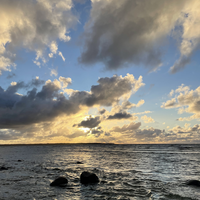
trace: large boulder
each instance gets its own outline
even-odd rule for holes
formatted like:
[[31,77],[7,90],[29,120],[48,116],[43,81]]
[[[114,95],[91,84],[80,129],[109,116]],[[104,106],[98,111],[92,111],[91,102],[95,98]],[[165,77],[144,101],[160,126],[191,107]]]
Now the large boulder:
[[88,172],[82,172],[81,176],[80,177],[80,182],[83,184],[89,184],[98,183],[99,181],[99,179],[96,174]]
[[200,187],[200,181],[196,180],[190,180],[186,182],[187,185],[191,185]]
[[66,185],[68,182],[68,180],[64,177],[59,177],[53,181],[50,185],[51,186],[61,186],[61,187]]

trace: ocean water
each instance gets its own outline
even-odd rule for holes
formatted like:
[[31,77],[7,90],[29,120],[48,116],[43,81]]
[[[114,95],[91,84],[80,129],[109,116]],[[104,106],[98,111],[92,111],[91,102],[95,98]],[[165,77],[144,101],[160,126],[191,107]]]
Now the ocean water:
[[[78,200],[88,200],[92,199],[101,200],[167,200],[184,199],[182,200],[200,199],[200,187],[190,186],[186,185],[186,181],[191,179],[200,180],[200,145],[125,145],[103,144],[73,144],[69,145],[38,145],[16,146],[0,146],[0,165],[9,169],[0,171],[0,200],[22,200],[52,199],[57,200],[71,199]],[[80,174],[84,171],[94,172],[99,178],[101,182],[95,185],[91,185],[85,186],[80,183]],[[65,176],[69,182],[66,187],[50,187],[50,183],[59,176]],[[76,164],[77,160],[84,164]]]

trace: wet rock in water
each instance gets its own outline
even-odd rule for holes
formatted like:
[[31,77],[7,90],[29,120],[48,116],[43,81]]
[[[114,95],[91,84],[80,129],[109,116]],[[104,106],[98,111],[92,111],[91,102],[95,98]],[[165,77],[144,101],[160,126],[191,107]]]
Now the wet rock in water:
[[58,168],[54,168],[54,169],[51,170],[59,171],[62,170]]
[[82,172],[81,176],[80,177],[80,181],[82,184],[86,184],[97,183],[99,182],[99,179],[96,175],[96,174],[88,172]]
[[76,164],[84,164],[82,162],[78,161],[77,160]]
[[68,182],[68,180],[64,177],[60,177],[56,179],[49,185],[52,186],[61,186],[61,187],[66,185]]
[[4,166],[0,167],[0,171],[7,170],[9,169],[6,167],[2,167]]
[[190,180],[186,182],[186,185],[191,185],[200,187],[200,181],[196,180]]

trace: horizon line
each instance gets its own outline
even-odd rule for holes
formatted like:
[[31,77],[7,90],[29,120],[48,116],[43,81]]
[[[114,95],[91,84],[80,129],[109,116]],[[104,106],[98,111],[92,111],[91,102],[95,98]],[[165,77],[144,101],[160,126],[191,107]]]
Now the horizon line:
[[26,146],[31,145],[29,146],[38,145],[83,145],[85,144],[89,145],[87,144],[96,145],[195,145],[200,144],[200,143],[128,143],[124,144],[118,143],[32,143],[28,144],[0,144],[0,146]]

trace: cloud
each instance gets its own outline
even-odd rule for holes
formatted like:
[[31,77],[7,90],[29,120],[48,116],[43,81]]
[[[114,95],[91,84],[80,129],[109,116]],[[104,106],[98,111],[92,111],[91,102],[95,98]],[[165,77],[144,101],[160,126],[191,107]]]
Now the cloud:
[[145,112],[133,113],[133,115],[139,115],[152,113],[152,111],[143,111]]
[[113,77],[109,78],[108,77],[104,78],[100,78],[98,81],[99,85],[93,85],[90,92],[75,92],[69,97],[75,101],[79,100],[81,104],[84,104],[88,106],[98,105],[105,106],[110,106],[114,103],[118,103],[121,99],[125,99],[129,98],[132,94],[139,90],[140,87],[144,86],[144,84],[142,81],[142,77],[140,76],[137,81],[132,74],[126,74],[128,75],[124,77],[115,75]]
[[162,103],[161,108],[164,108],[169,109],[167,108],[172,108],[176,107],[177,103],[175,98],[174,98],[170,100],[169,100],[166,102]]
[[65,57],[63,56],[62,52],[59,51],[58,55],[62,58],[63,61],[65,61]]
[[87,134],[82,131],[78,130],[72,134],[66,136],[71,139],[74,138],[85,136],[87,136],[85,135]]
[[[66,42],[70,40],[70,38],[68,34],[70,29],[78,22],[77,17],[70,11],[73,5],[71,0],[60,0],[56,1],[52,0],[38,0],[34,1],[18,0],[2,0],[0,10],[0,18],[2,19],[0,23],[0,29],[2,33],[0,40],[0,73],[5,70],[9,71],[13,65],[15,67],[15,61],[17,58],[17,49],[23,48],[27,49],[36,53],[35,63],[40,66],[42,63],[46,63],[48,59],[48,51],[51,57],[55,54],[57,54],[58,49],[57,40]],[[58,54],[62,57],[60,53]]]
[[154,123],[155,122],[154,119],[145,115],[140,118],[146,123]]
[[178,126],[173,127],[173,128],[168,130],[170,134],[174,134],[179,135],[179,134],[183,137],[188,137],[189,140],[189,138],[191,139],[196,135],[198,137],[200,133],[200,128],[199,124],[197,124],[192,127],[190,127],[190,124],[185,124],[184,127]]
[[182,70],[189,63],[194,52],[199,48],[200,40],[200,23],[199,21],[200,15],[199,11],[200,3],[198,0],[195,0],[191,2],[188,2],[186,7],[185,8],[179,21],[181,23],[182,27],[182,35],[178,37],[181,37],[181,42],[179,45],[180,53],[180,57],[170,69],[171,74],[172,73],[177,73],[175,72]]
[[120,120],[121,119],[127,119],[132,118],[132,115],[124,111],[125,112],[115,113],[114,115],[110,115],[106,118],[109,120],[116,119]]
[[200,128],[199,124],[197,124],[190,128],[190,124],[185,124],[184,127],[178,126],[176,126],[171,129],[166,130],[158,129],[152,127],[144,129],[141,129],[141,124],[140,122],[136,123],[132,123],[125,125],[121,127],[117,126],[118,127],[114,127],[109,131],[112,133],[112,137],[115,137],[114,141],[124,141],[127,143],[157,143],[199,143]]
[[[102,62],[107,69],[111,70],[135,65],[137,66],[141,64],[148,68],[150,71],[154,71],[162,66],[162,53],[161,49],[164,43],[164,42],[170,34],[181,41],[177,42],[181,55],[179,60],[170,69],[171,73],[177,72],[189,63],[191,55],[197,48],[200,42],[199,37],[200,23],[198,19],[200,14],[198,12],[200,4],[198,0],[188,1],[186,0],[169,2],[166,0],[161,1],[157,0],[152,1],[146,0],[142,1],[132,0],[117,1],[113,0],[92,0],[92,7],[89,20],[85,26],[85,31],[83,35],[84,40],[82,53],[79,59],[80,63],[87,65],[92,65],[98,62]],[[179,30],[181,26],[182,31]]]
[[20,133],[17,133],[13,130],[8,130],[4,129],[6,130],[0,131],[0,140],[15,140],[19,138],[24,134]]
[[185,84],[180,84],[182,85],[178,87],[175,91],[177,93],[181,93],[182,92],[187,93],[190,89],[190,87],[188,86],[183,85]]
[[28,91],[26,95],[19,95],[16,93],[18,89],[23,88],[25,86],[23,82],[17,83],[16,85],[10,86],[4,91],[2,88],[0,91],[0,128],[9,128],[14,127],[20,125],[25,125],[42,122],[43,121],[47,121],[51,120],[57,116],[64,114],[70,114],[75,113],[79,111],[79,105],[74,104],[74,103],[67,99],[64,95],[59,93],[60,88],[54,82],[48,81],[42,88],[38,93],[36,87]]
[[99,109],[99,114],[103,115],[106,111],[106,109],[102,108],[104,109]]
[[170,72],[173,74],[174,74],[182,69],[184,69],[186,65],[190,63],[190,58],[186,57],[187,58],[183,57],[180,57],[178,61],[176,61],[174,65],[170,68]]
[[[62,87],[66,87],[71,82],[71,78],[60,77],[58,81],[56,78],[53,82],[49,80],[44,84],[40,92],[35,88],[28,90],[26,95],[20,95],[16,93],[20,89],[27,89],[32,86],[36,86],[40,85],[45,82],[37,77],[27,84],[20,82],[14,83],[8,87],[5,91],[0,87],[0,127],[4,127],[7,128],[19,125],[24,125],[42,122],[51,120],[58,116],[63,115],[68,115],[77,113],[81,109],[80,106],[84,106],[89,107],[96,105],[102,106],[105,105],[111,105],[116,102],[121,98],[128,93],[131,93],[137,90],[141,86],[143,85],[141,79],[136,80],[132,75],[128,75],[124,77],[118,76],[102,78],[98,80],[99,84],[92,86],[90,92],[84,91],[74,91],[69,98],[66,98],[63,93],[60,93]],[[100,119],[98,117],[82,123],[82,125],[87,124],[91,127],[90,123],[94,121],[98,124],[100,123]]]
[[111,130],[111,132],[117,132],[124,133],[129,132],[127,133],[133,132],[138,129],[141,125],[141,122],[136,122],[138,123],[132,122],[130,124],[122,126],[121,129],[119,126],[115,127],[114,126]]
[[139,107],[145,103],[145,101],[144,100],[140,100],[136,105],[136,107]]
[[178,112],[179,114],[186,113],[192,113],[193,115],[189,117],[185,117],[183,118],[181,117],[177,120],[182,121],[189,121],[195,119],[199,119],[200,117],[200,87],[198,87],[194,90],[191,90],[189,86],[184,86],[182,83],[182,85],[178,87],[175,91],[176,92],[176,96],[173,98],[167,101],[162,103],[161,107],[166,109],[177,108],[178,108]]
[[[88,137],[92,142],[94,138],[101,138],[104,133],[108,133],[108,131],[102,127],[99,126],[102,121],[106,124],[106,118],[110,116],[117,118],[121,117],[114,108],[113,113],[109,112],[104,109],[100,110],[102,114],[101,116],[90,117],[83,120],[85,113],[88,113],[90,108],[98,109],[103,106],[111,106],[115,107],[120,101],[124,105],[122,109],[129,109],[133,106],[128,100],[138,89],[144,85],[141,76],[139,79],[135,79],[133,75],[128,74],[125,77],[119,76],[100,78],[97,85],[92,85],[90,91],[79,91],[71,89],[72,90],[70,95],[66,95],[65,92],[68,86],[72,82],[71,78],[61,76],[53,81],[49,80],[45,81],[40,79],[37,77],[31,80],[27,83],[21,82],[11,82],[10,86],[6,89],[0,88],[0,126],[2,138],[13,138],[9,140],[21,142],[25,141],[44,142],[56,139],[54,142],[63,140],[64,141],[77,141]],[[91,130],[86,134],[88,135],[77,132],[79,128],[88,128]],[[126,118],[129,114],[126,110],[122,110],[121,114]],[[31,133],[33,135],[28,138],[28,137]],[[72,124],[76,124],[74,128]],[[134,120],[133,117],[129,119]],[[128,115],[124,115],[125,112]]]
[[33,86],[37,87],[45,83],[45,81],[40,79],[39,78],[39,77],[34,78],[36,79],[31,79],[33,80],[29,83],[29,87]]
[[75,126],[89,128],[93,128],[98,126],[101,122],[100,117],[99,116],[95,117],[91,117],[91,115],[88,119],[81,121],[82,122],[76,125],[73,126]]
[[59,79],[60,83],[61,82],[63,86],[63,88],[65,88],[70,84],[72,83],[71,77],[70,79],[69,77],[67,78],[60,76]]
[[57,69],[51,69],[50,76],[57,76],[58,74]]
[[135,137],[138,139],[147,139],[147,140],[151,138],[156,139],[154,138],[159,137],[163,132],[164,134],[164,130],[157,129],[150,127],[152,128],[146,129],[138,129],[136,132]]
[[94,128],[90,130],[90,134],[94,135],[95,137],[99,137],[100,135],[104,133],[104,130],[103,132],[102,127],[96,127],[98,128]]
[[7,77],[7,79],[10,79],[16,76],[16,74],[14,73],[10,73]]

